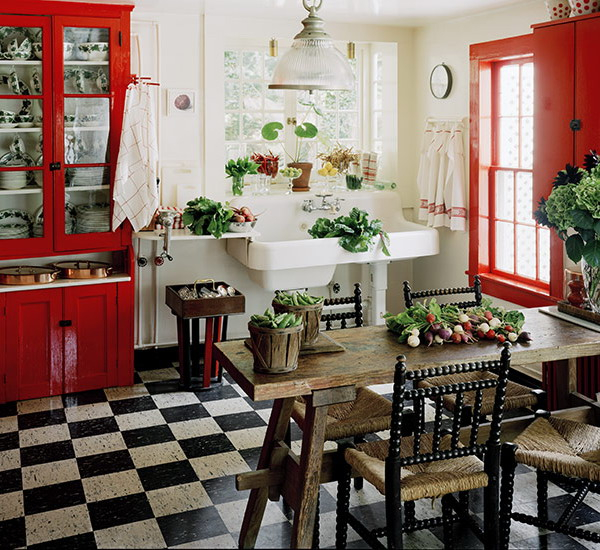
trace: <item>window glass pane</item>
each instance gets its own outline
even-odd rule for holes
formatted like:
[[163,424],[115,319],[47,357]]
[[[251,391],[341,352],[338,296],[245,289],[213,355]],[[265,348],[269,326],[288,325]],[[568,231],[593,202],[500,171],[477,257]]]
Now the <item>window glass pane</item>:
[[533,111],[534,103],[533,99],[534,87],[534,67],[533,63],[527,63],[522,65],[521,72],[521,116],[529,116],[533,115]]
[[339,132],[338,137],[341,139],[356,139],[358,127],[356,114],[352,113],[343,113],[343,112],[339,114]]
[[263,119],[262,114],[244,113],[243,116],[242,139],[245,140],[261,140],[261,129],[263,125]]
[[515,117],[511,117],[509,118],[501,118],[499,131],[500,133],[500,149],[499,162],[501,166],[519,168],[519,119]]
[[226,78],[239,78],[239,53],[234,51],[224,51],[224,69]]
[[337,108],[337,100],[335,92],[331,91],[326,91],[320,102],[323,108],[329,110],[333,110]]
[[374,98],[373,105],[374,109],[381,110],[382,108],[382,83],[377,81],[374,85],[374,92],[373,90]]
[[521,172],[517,174],[517,200],[516,217],[518,222],[534,224],[535,223],[532,217],[532,206],[533,202],[532,187],[532,174]]
[[243,87],[243,110],[258,111],[262,110],[262,93],[265,85],[261,83],[254,83],[244,82]]
[[495,198],[496,218],[499,218],[512,221],[514,220],[514,173],[507,171],[498,171],[496,174],[495,188],[496,194]]
[[519,66],[515,64],[501,66],[500,73],[500,116],[518,116],[519,112]]
[[526,277],[535,278],[536,274],[536,231],[534,227],[517,225],[517,235],[516,239],[517,253],[517,274]]
[[236,110],[240,108],[240,86],[239,82],[231,80],[225,80],[225,110]]
[[246,51],[242,53],[242,74],[244,79],[255,80],[263,80],[263,54],[254,51],[252,52]]
[[513,224],[505,222],[496,222],[495,252],[496,250],[495,267],[498,269],[512,274],[514,270],[514,239]]
[[238,113],[225,113],[225,137],[226,141],[238,140],[240,132],[239,128],[240,118]]
[[349,90],[347,91],[340,91],[338,96],[339,104],[339,109],[344,110],[357,110],[357,94],[355,90]]
[[547,228],[538,228],[539,242],[539,279],[545,282],[550,282],[550,230]]
[[382,68],[383,62],[383,58],[382,53],[378,52],[373,57],[373,80],[381,80],[383,77],[383,72]]
[[279,111],[283,111],[284,107],[284,96],[283,91],[279,90],[269,90],[267,89],[265,97],[265,103],[264,107],[266,111],[274,110]]
[[106,94],[110,92],[109,71],[109,31],[105,28],[90,28],[68,27],[64,29],[63,49],[64,67],[64,81],[65,93],[76,94]]
[[520,167],[530,169],[533,167],[533,117],[529,116],[521,118],[521,134],[520,138],[521,154],[521,158]]
[[109,142],[110,102],[109,98],[66,98],[64,103],[65,151],[65,164],[85,164],[109,162]]

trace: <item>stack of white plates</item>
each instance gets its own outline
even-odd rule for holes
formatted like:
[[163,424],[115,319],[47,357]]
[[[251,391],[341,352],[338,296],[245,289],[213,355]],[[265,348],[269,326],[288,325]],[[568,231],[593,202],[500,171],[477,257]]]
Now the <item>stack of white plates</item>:
[[24,224],[8,223],[4,224],[0,223],[0,239],[15,239],[30,238],[30,229],[28,225]]
[[75,186],[92,186],[109,185],[109,173],[107,168],[103,167],[90,167],[88,168],[72,168],[69,170],[70,176],[70,185]]
[[[76,227],[76,210],[74,205],[70,202],[66,202],[65,207],[65,234],[74,234]],[[32,237],[43,237],[44,233],[44,225],[43,206],[40,206],[34,214],[33,220]]]
[[23,171],[4,171],[0,173],[0,188],[14,190],[23,188],[28,184],[27,172]]
[[76,228],[76,233],[93,233],[106,232],[110,231],[110,209],[108,203],[95,203],[97,204],[83,205],[76,206],[77,215]]

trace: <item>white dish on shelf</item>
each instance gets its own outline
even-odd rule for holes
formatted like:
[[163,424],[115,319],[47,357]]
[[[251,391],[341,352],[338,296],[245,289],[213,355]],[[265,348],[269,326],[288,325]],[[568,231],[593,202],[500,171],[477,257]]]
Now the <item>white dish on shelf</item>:
[[15,128],[17,125],[17,123],[13,123],[15,122],[11,123],[0,123],[0,128]]

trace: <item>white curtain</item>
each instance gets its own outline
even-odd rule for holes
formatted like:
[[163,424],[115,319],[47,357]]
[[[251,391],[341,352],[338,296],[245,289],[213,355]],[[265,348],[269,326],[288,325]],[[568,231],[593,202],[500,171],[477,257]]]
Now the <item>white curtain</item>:
[[429,120],[426,126],[421,153],[417,183],[420,195],[419,219],[426,221],[429,227],[447,227],[453,230],[466,231],[465,172],[465,166],[463,134],[464,125],[462,121],[441,121]]

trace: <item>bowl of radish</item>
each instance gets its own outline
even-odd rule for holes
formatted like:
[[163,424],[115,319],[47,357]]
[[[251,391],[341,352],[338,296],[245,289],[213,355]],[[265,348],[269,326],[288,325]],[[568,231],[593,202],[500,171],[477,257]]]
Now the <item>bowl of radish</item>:
[[231,207],[233,211],[233,215],[230,222],[229,231],[237,233],[244,233],[252,231],[256,224],[256,216],[251,212],[250,208],[244,206],[240,208]]

